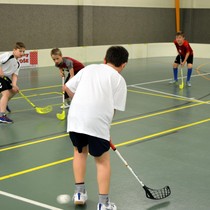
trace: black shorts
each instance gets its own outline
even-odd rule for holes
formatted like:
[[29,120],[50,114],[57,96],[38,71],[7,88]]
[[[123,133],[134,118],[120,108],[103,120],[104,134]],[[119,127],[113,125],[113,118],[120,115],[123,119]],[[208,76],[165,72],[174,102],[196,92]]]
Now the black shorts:
[[[188,59],[187,60],[187,64],[193,64],[193,55],[189,55]],[[180,64],[180,55],[177,55],[176,59],[175,59],[174,63]],[[184,59],[184,58],[182,55],[181,58],[182,62]]]
[[0,92],[5,91],[3,90],[8,90],[12,89],[12,84],[11,86],[12,81],[7,77],[4,77],[4,79],[0,77]]
[[103,139],[96,137],[85,134],[73,132],[69,132],[69,135],[72,142],[75,148],[76,146],[80,154],[82,152],[82,148],[88,146],[89,152],[91,156],[97,157],[101,156],[104,152],[107,152],[110,148],[110,142],[104,139]]

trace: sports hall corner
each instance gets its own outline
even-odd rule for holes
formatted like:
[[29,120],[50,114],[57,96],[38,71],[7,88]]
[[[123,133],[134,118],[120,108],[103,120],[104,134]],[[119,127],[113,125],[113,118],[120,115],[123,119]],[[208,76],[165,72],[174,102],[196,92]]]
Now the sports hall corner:
[[[74,210],[92,210],[97,209],[98,199],[98,188],[95,161],[89,154],[87,161],[85,184],[88,195],[88,199],[85,205],[75,205],[72,199],[75,189],[74,174],[72,164],[74,157],[74,150],[67,131],[68,108],[64,109],[62,88],[63,82],[58,70],[51,56],[51,50],[58,47],[64,56],[74,58],[86,66],[95,63],[102,63],[107,49],[114,45],[121,45],[129,51],[129,59],[125,68],[121,73],[127,83],[127,98],[125,111],[116,111],[111,126],[111,136],[114,146],[110,148],[111,164],[111,171],[110,200],[116,204],[118,210],[208,210],[210,205],[209,197],[210,181],[209,157],[210,95],[209,89],[210,75],[210,30],[207,26],[209,21],[210,2],[203,0],[171,0],[167,1],[153,0],[148,1],[144,0],[87,1],[67,0],[58,1],[50,0],[44,2],[40,0],[34,2],[30,0],[8,1],[0,0],[0,11],[2,15],[0,49],[0,55],[6,52],[12,52],[13,46],[19,40],[26,45],[25,55],[19,59],[21,66],[18,77],[18,86],[21,90],[7,103],[11,112],[6,112],[7,116],[12,119],[13,123],[0,123],[0,210]],[[177,77],[175,83],[173,66],[177,55],[177,49],[173,42],[176,38],[176,31],[184,30],[185,38],[193,51],[192,73],[188,84],[189,74],[187,64],[177,66]],[[58,200],[58,195],[68,195],[62,199]]]

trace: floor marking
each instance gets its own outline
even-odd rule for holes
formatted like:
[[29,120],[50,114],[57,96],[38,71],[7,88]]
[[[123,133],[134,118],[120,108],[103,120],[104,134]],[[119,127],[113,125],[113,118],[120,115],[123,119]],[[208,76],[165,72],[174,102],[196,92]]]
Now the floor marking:
[[198,75],[199,76],[200,76],[207,80],[210,80],[210,78],[209,78],[205,76],[210,74],[210,73],[202,74],[201,75],[200,68],[208,64],[210,63],[205,63],[199,66],[195,69]]
[[[46,93],[42,93],[36,94],[27,95],[28,98],[40,96],[50,95],[62,95],[62,93],[60,92],[50,92]],[[23,99],[23,97],[19,96],[13,98],[10,100],[14,100]],[[48,99],[55,98],[53,97],[49,97],[51,98],[46,98]],[[59,96],[55,96],[57,97]],[[43,100],[42,98],[41,100]]]
[[[156,133],[145,136],[138,138],[134,139],[121,143],[114,145],[117,147],[119,147],[135,143],[145,140],[151,139],[152,138],[157,137],[177,131],[188,128],[194,126],[204,123],[209,122],[210,120],[210,118],[208,118],[206,119],[192,123],[181,126],[166,130]],[[66,162],[73,160],[73,157],[69,157],[69,158],[64,159],[46,164],[36,167],[21,171],[11,174],[0,177],[0,181],[8,179],[14,177],[29,173],[35,171],[53,166]]]
[[30,91],[39,90],[52,88],[59,87],[61,87],[61,85],[55,85],[51,86],[46,86],[34,88],[24,89],[23,88],[22,92]]
[[[184,106],[177,108],[170,109],[154,113],[143,116],[138,117],[129,119],[116,122],[112,123],[112,125],[117,125],[130,122],[135,121],[142,119],[143,119],[156,116],[163,114],[164,114],[177,111],[184,109],[189,108],[196,106],[202,105],[204,103],[199,103],[195,104]],[[1,149],[0,151],[1,153]]]
[[[174,99],[186,101],[186,100],[191,102],[192,100],[192,98],[178,98],[173,95],[159,94],[151,93],[147,92],[143,92],[134,90],[130,90],[129,88],[128,92],[138,93],[148,95],[161,97],[165,98]],[[131,86],[134,87],[136,88],[136,86]],[[137,86],[138,88],[140,87],[138,86]]]
[[31,204],[37,206],[47,209],[52,210],[63,210],[59,208],[58,208],[42,203],[29,199],[28,199],[24,197],[18,196],[7,192],[1,191],[0,190],[0,195],[1,195],[15,199],[23,202]]
[[39,140],[30,142],[28,143],[21,144],[14,146],[9,147],[1,149],[0,148],[0,152],[2,152],[15,149],[22,147],[23,147],[36,144],[45,142],[53,140],[60,138],[62,138],[68,136],[68,134],[64,134],[56,136],[55,136]]
[[[143,116],[133,118],[125,120],[114,122],[110,125],[112,126],[121,124],[135,121],[151,117],[157,116],[162,114],[166,114],[172,112],[178,111],[180,110],[189,108],[205,104],[202,102],[194,104],[184,106],[177,108],[170,109],[158,112]],[[17,149],[19,148],[28,146],[40,143],[43,143],[51,140],[55,140],[59,138],[63,138],[68,136],[68,134],[63,134],[61,135],[55,136],[38,140],[35,141],[22,144],[19,144],[15,146],[11,146],[4,148],[0,149],[0,152],[8,151],[10,150]]]
[[206,119],[192,123],[177,127],[163,131],[149,135],[135,139],[127,141],[127,142],[120,143],[115,146],[118,147],[127,145],[135,143],[141,141],[149,139],[163,135],[173,132],[188,128],[194,126],[204,123],[209,122],[210,120],[210,118],[208,118]]
[[[189,108],[205,104],[204,102],[200,102],[198,103],[184,106],[178,107],[180,108],[175,108],[162,111],[158,112],[143,116],[133,118],[125,120],[114,122],[110,125],[112,126],[121,124],[135,121],[151,117],[157,116],[162,114],[166,114],[172,112],[178,111],[180,110]],[[19,144],[15,146],[11,146],[4,148],[0,149],[0,153],[1,152],[7,151],[24,147],[40,143],[43,143],[48,141],[55,140],[61,138],[67,137],[69,135],[67,134],[63,134],[61,135],[55,136],[38,140],[35,141],[22,144]]]
[[[12,113],[19,113],[29,111],[34,110],[34,108],[28,108],[24,109],[12,111]],[[59,106],[62,104],[60,103],[56,104],[49,104],[53,107]],[[51,98],[53,97],[49,98],[49,99],[53,99]],[[57,98],[57,97],[56,96],[56,98]]]
[[[128,87],[132,87],[134,85],[143,85],[152,84],[164,82],[170,81],[173,79],[169,78],[171,79],[156,80],[147,82],[138,83],[129,85],[126,86]],[[209,75],[210,73],[201,73],[203,74],[195,75],[190,76],[192,77],[197,77],[202,76]],[[182,77],[185,78],[186,78],[186,76]],[[179,80],[181,77],[178,77]],[[195,69],[196,71],[198,70],[196,69]]]
[[68,162],[74,159],[72,158],[74,157],[70,157],[68,158],[67,158],[57,161],[46,164],[32,168],[24,170],[14,173],[0,177],[0,181],[14,177],[29,173],[35,171],[43,169],[57,165],[63,163]]
[[192,98],[177,95],[168,93],[166,92],[156,90],[142,87],[134,85],[132,87],[139,89],[142,89],[148,91],[157,93],[165,95],[172,96],[177,98],[181,98],[192,102],[196,102],[206,104],[210,104],[210,102],[206,102],[201,100],[195,99],[194,97],[190,97]]

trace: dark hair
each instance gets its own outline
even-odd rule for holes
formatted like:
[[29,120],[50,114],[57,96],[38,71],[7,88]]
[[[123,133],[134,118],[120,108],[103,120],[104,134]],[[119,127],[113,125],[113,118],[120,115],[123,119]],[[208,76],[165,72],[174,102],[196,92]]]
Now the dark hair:
[[16,42],[15,47],[14,45],[14,49],[19,49],[24,48],[25,49],[26,48],[24,43],[20,42]]
[[57,55],[62,56],[62,53],[60,49],[59,48],[55,48],[51,50],[51,57],[53,55]]
[[176,34],[176,36],[180,36],[185,37],[184,33],[182,31],[178,31]]
[[106,63],[110,63],[117,67],[119,67],[123,64],[128,62],[128,58],[129,54],[127,50],[124,47],[120,46],[113,46],[109,48],[106,53],[105,58]]

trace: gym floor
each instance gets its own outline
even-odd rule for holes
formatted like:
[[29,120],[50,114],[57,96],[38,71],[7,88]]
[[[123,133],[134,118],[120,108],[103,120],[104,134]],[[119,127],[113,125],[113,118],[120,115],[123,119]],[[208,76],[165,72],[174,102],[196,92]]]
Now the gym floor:
[[[115,152],[111,151],[112,175],[110,196],[112,201],[116,203],[118,210],[157,210],[161,209],[168,210],[208,210],[210,205],[209,194],[210,184],[209,180],[210,174],[209,164],[210,160],[209,150],[210,146],[209,136],[210,118],[209,114],[210,108],[209,75],[210,64],[208,59],[195,59],[192,80],[192,87],[185,87],[181,91],[177,85],[168,84],[172,77],[172,65],[174,58],[170,57],[154,58],[130,60],[126,68],[122,73],[127,82],[128,88],[127,108],[125,112],[117,112],[114,118],[111,129],[112,139],[118,150],[139,177],[148,187],[156,189],[169,185],[172,192],[171,196],[163,200],[155,201],[147,199],[143,189],[135,178],[123,164]],[[79,209],[92,210],[96,209],[98,198],[95,164],[93,158],[89,157],[86,178],[86,184],[89,200],[84,207],[74,206],[73,202],[63,205],[57,203],[56,198],[58,194],[68,194],[73,195],[74,189],[74,181],[72,169],[73,149],[66,130],[66,120],[60,122],[56,117],[56,113],[63,112],[60,108],[62,99],[61,90],[61,80],[57,70],[53,67],[46,68],[26,69],[21,70],[19,78],[19,86],[23,93],[38,107],[53,106],[53,111],[45,115],[38,114],[33,107],[18,94],[8,103],[12,111],[9,117],[14,120],[14,124],[0,124],[0,204],[2,210],[40,210],[44,209],[57,210]],[[186,67],[183,72],[186,76]]]

